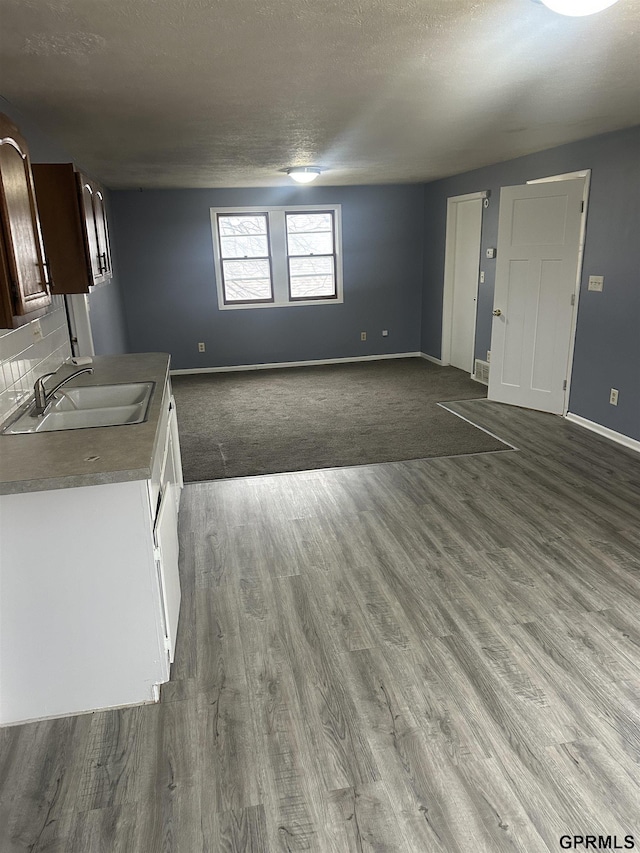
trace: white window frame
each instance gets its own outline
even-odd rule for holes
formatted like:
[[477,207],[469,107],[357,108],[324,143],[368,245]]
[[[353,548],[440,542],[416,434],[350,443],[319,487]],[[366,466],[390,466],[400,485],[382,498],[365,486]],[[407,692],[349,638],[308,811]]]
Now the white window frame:
[[[241,207],[218,207],[210,209],[214,254],[214,262],[218,303],[218,310],[238,310],[318,305],[334,305],[343,303],[342,245],[341,205],[332,204],[316,205],[261,206]],[[217,214],[228,215],[256,214],[257,213],[268,214],[268,233],[274,301],[263,302],[224,303],[223,282],[221,256],[217,223]],[[296,298],[291,300],[289,290],[288,256],[285,213],[321,212],[322,211],[332,212],[334,223],[334,248],[335,256],[336,296],[305,299]]]

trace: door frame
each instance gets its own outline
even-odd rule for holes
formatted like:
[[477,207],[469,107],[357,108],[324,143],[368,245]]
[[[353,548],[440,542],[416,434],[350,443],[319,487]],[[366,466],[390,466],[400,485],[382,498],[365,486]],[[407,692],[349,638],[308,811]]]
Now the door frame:
[[576,278],[574,293],[574,310],[572,315],[566,375],[566,384],[564,395],[562,417],[566,417],[569,403],[573,365],[580,291],[582,277],[588,205],[591,173],[591,169],[586,169],[529,180],[525,184],[549,183],[558,181],[584,178],[582,213],[581,217]]
[[[448,198],[447,203],[444,274],[443,291],[441,355],[441,363],[446,366],[450,364],[453,314],[453,299],[455,270],[456,218],[457,211],[456,204],[488,198],[490,192],[485,190]],[[475,352],[475,344],[477,329],[477,316],[478,294],[481,254],[481,249],[478,258],[478,273],[476,280],[475,312],[473,325],[474,331],[472,345],[472,370],[470,375],[474,376]],[[481,238],[482,236],[482,218],[481,220]]]
[[90,308],[87,294],[69,294],[62,297],[65,302],[71,347],[73,356],[94,356],[95,352],[90,319]]

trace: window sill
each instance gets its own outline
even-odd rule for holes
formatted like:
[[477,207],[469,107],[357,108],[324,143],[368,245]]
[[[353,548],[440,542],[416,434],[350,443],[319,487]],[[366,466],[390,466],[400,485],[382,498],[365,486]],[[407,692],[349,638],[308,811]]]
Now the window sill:
[[231,304],[218,305],[218,310],[223,311],[231,310],[262,309],[285,308],[301,307],[343,304],[344,300],[341,296],[337,298],[284,302],[247,303],[243,303],[235,305]]

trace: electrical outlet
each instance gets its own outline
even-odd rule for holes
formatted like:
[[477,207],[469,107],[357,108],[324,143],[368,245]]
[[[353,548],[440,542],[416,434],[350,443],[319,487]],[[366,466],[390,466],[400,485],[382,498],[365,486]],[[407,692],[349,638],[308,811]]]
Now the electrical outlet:
[[360,340],[362,341],[366,341],[367,339],[367,333],[366,331],[362,331],[360,335]]
[[610,399],[609,401],[611,405],[617,406],[618,404],[618,397],[619,393],[617,389],[611,388],[610,391]]
[[198,345],[198,352],[203,353],[204,353],[206,349],[205,344],[204,342],[199,342]]
[[387,337],[389,333],[388,330],[384,329],[383,331],[382,329],[382,335],[383,337]]
[[31,322],[31,327],[34,342],[42,340],[43,336],[40,320],[37,319]]
[[491,351],[487,351],[486,357],[486,361],[489,363],[490,363],[491,357]]
[[589,276],[588,283],[588,291],[597,291],[601,292],[603,289],[604,276]]
[[485,273],[484,271],[480,271],[480,280],[479,278],[480,283],[484,283],[485,281]]

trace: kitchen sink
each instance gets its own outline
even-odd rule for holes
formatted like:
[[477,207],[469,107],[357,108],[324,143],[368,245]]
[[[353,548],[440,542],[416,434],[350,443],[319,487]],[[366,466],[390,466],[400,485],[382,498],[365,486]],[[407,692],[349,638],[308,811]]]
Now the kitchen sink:
[[146,421],[150,401],[155,382],[139,382],[106,385],[66,386],[56,393],[52,402],[43,416],[33,416],[33,402],[1,431],[5,434],[39,433],[52,431],[136,424]]
[[88,410],[126,407],[133,406],[145,406],[145,411],[150,398],[154,383],[150,382],[139,382],[108,385],[65,386],[56,393],[56,401],[51,408],[57,412],[63,411]]

